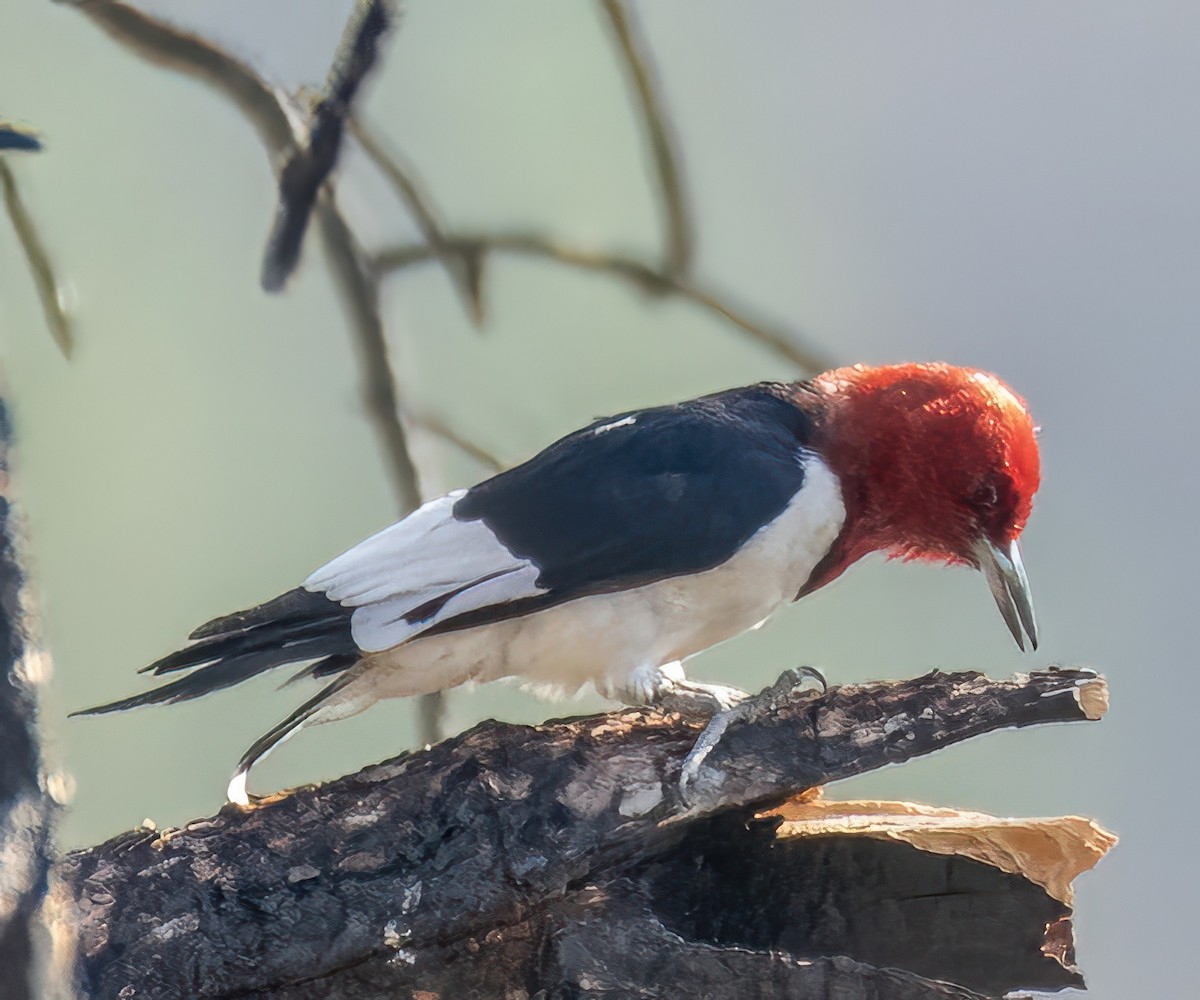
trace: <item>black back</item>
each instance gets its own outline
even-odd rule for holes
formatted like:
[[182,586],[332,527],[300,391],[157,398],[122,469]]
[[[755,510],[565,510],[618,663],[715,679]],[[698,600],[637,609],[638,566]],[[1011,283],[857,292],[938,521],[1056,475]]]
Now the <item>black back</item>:
[[[538,584],[551,592],[545,598],[554,603],[583,595],[627,588],[715,567],[731,557],[757,530],[780,514],[804,482],[804,467],[798,453],[812,438],[812,417],[784,397],[785,386],[763,384],[724,392],[678,404],[622,414],[595,423],[556,442],[529,461],[472,488],[453,508],[456,519],[481,519],[514,554],[530,559],[540,570]],[[450,628],[478,623],[452,621]]]

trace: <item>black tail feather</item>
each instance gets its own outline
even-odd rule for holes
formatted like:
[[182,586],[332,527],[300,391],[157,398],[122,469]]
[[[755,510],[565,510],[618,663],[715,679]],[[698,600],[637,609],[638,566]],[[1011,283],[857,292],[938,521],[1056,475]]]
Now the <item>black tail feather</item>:
[[287,592],[272,600],[252,608],[216,618],[196,628],[188,637],[192,641],[241,632],[259,626],[292,622],[310,622],[323,619],[348,617],[350,612],[321,593],[311,592],[301,587]]
[[307,664],[281,684],[280,688],[286,687],[306,679],[320,679],[337,674],[343,673],[356,663],[360,655],[357,651],[353,653],[337,654],[330,655],[313,663]]
[[152,690],[72,714],[93,715],[125,710],[149,704],[172,703],[191,699],[233,685],[268,670],[289,663],[317,660],[311,676],[320,677],[350,668],[360,655],[349,630],[352,611],[322,596],[297,589],[257,607],[209,622],[191,634],[196,641],[142,669],[160,674],[193,668],[191,673]]
[[292,645],[300,641],[339,633],[349,618],[348,612],[337,617],[312,621],[288,621],[264,623],[236,633],[222,634],[197,641],[142,668],[139,672],[159,675],[237,655]]
[[334,675],[345,671],[357,662],[359,655],[357,650],[352,654],[336,654],[328,656],[311,665],[308,672],[312,678],[318,679]]

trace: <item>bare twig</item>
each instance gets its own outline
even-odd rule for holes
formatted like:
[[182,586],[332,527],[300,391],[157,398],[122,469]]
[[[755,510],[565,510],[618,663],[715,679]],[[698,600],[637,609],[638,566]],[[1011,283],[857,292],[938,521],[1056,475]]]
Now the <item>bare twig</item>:
[[411,215],[422,235],[430,243],[436,245],[441,241],[442,226],[431,198],[424,190],[411,165],[404,162],[396,151],[385,148],[385,141],[358,117],[349,122],[352,134],[392,186]]
[[425,240],[436,250],[475,325],[479,327],[486,321],[482,293],[482,257],[478,254],[456,253],[446,247],[443,238],[443,228],[431,198],[417,178],[414,170],[395,152],[386,148],[384,140],[358,118],[350,121],[351,131],[369,157],[384,175],[408,210]]
[[39,138],[33,131],[9,121],[0,119],[0,151],[8,150],[19,151],[39,151],[42,147]]
[[495,455],[459,433],[438,417],[432,414],[415,415],[409,412],[406,416],[409,423],[449,443],[466,455],[494,472],[502,471],[509,466]]
[[8,164],[0,157],[0,189],[3,193],[6,210],[28,263],[51,336],[64,355],[70,357],[74,344],[71,321],[64,306],[61,290],[48,254],[31,217],[20,196],[14,175]]
[[694,235],[685,197],[674,139],[654,73],[648,48],[640,37],[636,22],[621,0],[601,0],[601,5],[610,22],[618,48],[625,62],[637,95],[641,115],[649,137],[661,195],[665,238],[663,270],[666,275],[680,279],[689,272],[693,253]]
[[348,115],[362,83],[378,59],[380,42],[394,25],[396,17],[395,0],[357,0],[355,9],[346,25],[327,78],[325,103],[340,105],[343,118]]
[[[804,344],[796,334],[776,328],[750,316],[721,296],[694,281],[665,275],[653,266],[631,255],[598,251],[565,245],[544,234],[521,231],[502,231],[492,233],[444,234],[444,247],[458,253],[485,254],[491,252],[507,253],[549,260],[578,269],[611,275],[632,284],[645,293],[672,293],[722,317],[750,338],[804,371],[817,372],[833,366],[830,357],[817,348]],[[384,250],[376,258],[376,266],[382,272],[397,271],[438,259],[438,251],[424,244],[409,244]]]
[[[380,308],[378,284],[343,216],[337,211],[334,191],[328,185],[325,200],[320,212],[320,222],[331,272],[339,284],[354,332],[364,380],[364,400],[382,444],[402,515],[416,508],[422,500],[417,473],[409,451],[398,400],[395,374],[391,366]],[[352,117],[352,104],[361,82],[376,61],[379,41],[394,21],[394,5],[388,0],[360,0],[345,30],[326,87],[327,95],[314,112],[309,149],[326,149],[326,178],[336,159],[344,122]],[[441,736],[444,699],[440,691],[421,696],[417,705],[418,740],[422,744],[435,744]],[[272,277],[278,277],[280,286],[298,257],[303,224],[295,235],[295,247],[290,267],[284,257],[279,275],[270,272],[271,249],[264,264],[264,286],[269,288]],[[286,197],[281,176],[281,222]]]
[[[415,508],[421,502],[418,481],[399,414],[396,386],[379,309],[379,292],[374,273],[367,268],[350,226],[339,211],[334,194],[327,183],[325,195],[318,199],[318,217],[329,267],[349,319],[360,367],[365,407],[377,435],[402,512]],[[152,63],[197,78],[227,97],[254,124],[272,160],[278,162],[302,146],[302,125],[290,115],[286,95],[271,87],[251,69],[213,44],[125,5],[107,0],[82,0],[76,5],[117,41]],[[330,90],[345,100],[352,96],[369,60],[363,55],[371,46],[361,50],[351,47],[349,54],[343,49],[330,75]],[[420,739],[426,743],[436,742],[441,696],[423,698],[419,712]],[[357,10],[347,31],[353,37],[352,26],[362,22]]]
[[72,6],[85,14],[114,40],[148,62],[197,79],[229,98],[258,132],[273,160],[293,150],[296,144],[293,124],[287,110],[286,96],[260,77],[254,70],[213,43],[123,3],[112,0],[77,0]]
[[313,109],[306,142],[292,153],[280,172],[278,208],[264,256],[261,279],[263,288],[269,291],[280,291],[297,265],[308,221],[319,192],[336,165],[341,148],[346,120],[352,112],[353,101],[364,79],[377,60],[380,42],[393,23],[392,5],[385,0],[360,0],[345,30],[327,81],[325,92]]
[[317,215],[330,269],[351,322],[354,346],[359,358],[367,413],[384,445],[383,452],[388,461],[393,489],[402,508],[407,512],[421,503],[417,473],[408,451],[406,434],[399,416],[398,401],[379,304],[379,285],[365,261],[352,231],[337,207],[334,192],[327,190],[320,200]]
[[[253,70],[223,51],[218,46],[132,8],[110,0],[82,0],[76,5],[116,40],[157,65],[201,79],[227,97],[253,122],[273,158],[299,146],[284,95],[264,82]],[[363,374],[365,405],[384,447],[397,497],[407,510],[420,503],[416,473],[409,456],[403,427],[398,416],[396,391],[380,317],[378,287],[372,273],[364,266],[363,255],[332,194],[318,205],[329,265],[354,329]],[[371,59],[367,56],[380,32],[376,31],[370,38],[341,52],[330,75],[330,92],[344,101],[353,96]],[[353,28],[364,16],[356,13],[346,36],[354,38]]]

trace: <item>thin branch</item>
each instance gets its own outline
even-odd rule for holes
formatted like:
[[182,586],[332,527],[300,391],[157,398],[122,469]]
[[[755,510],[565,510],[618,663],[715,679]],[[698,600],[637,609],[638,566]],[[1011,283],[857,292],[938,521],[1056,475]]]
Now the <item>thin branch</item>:
[[495,455],[459,433],[438,417],[432,414],[415,415],[409,412],[406,416],[409,423],[447,442],[474,460],[495,472],[503,471],[509,466]]
[[115,41],[150,63],[198,79],[231,100],[258,132],[273,160],[290,152],[296,146],[295,133],[284,95],[265,81],[250,67],[211,42],[143,12],[127,4],[108,0],[77,0],[71,5],[86,15]]
[[[318,203],[317,217],[330,270],[349,318],[363,386],[362,392],[367,412],[379,439],[402,514],[419,507],[422,499],[417,470],[412,460],[404,427],[380,309],[378,281],[373,270],[368,266],[349,226],[337,208],[333,187],[327,186]],[[424,695],[417,701],[418,745],[432,745],[441,738],[444,697],[441,691]]]
[[[82,0],[74,5],[87,14],[113,38],[152,63],[202,80],[230,99],[255,126],[272,156],[290,152],[298,145],[283,93],[265,83],[254,71],[212,43],[120,3],[109,0]],[[354,331],[363,374],[366,409],[381,438],[397,497],[407,510],[420,504],[416,472],[408,454],[405,434],[398,415],[396,391],[379,310],[379,289],[349,226],[331,194],[318,204],[328,263]],[[343,101],[353,96],[370,61],[376,32],[371,38],[340,52],[330,75],[330,92]],[[389,5],[369,3],[361,6],[384,9]],[[351,25],[360,24],[360,18],[352,18]],[[371,20],[372,31],[379,23]]]
[[404,163],[397,152],[385,148],[384,140],[357,116],[349,122],[351,133],[360,144],[367,155],[388,180],[411,215],[422,235],[428,242],[436,246],[441,240],[442,227],[431,198],[424,190],[411,165]]
[[311,115],[306,142],[292,153],[280,172],[278,207],[264,256],[261,278],[262,287],[268,291],[281,291],[298,263],[305,231],[319,192],[337,164],[346,121],[352,114],[353,101],[366,77],[377,61],[380,43],[392,26],[395,11],[387,0],[360,0],[345,29],[329,74],[324,94],[316,104]]
[[69,357],[75,345],[70,318],[64,306],[61,289],[48,254],[31,217],[20,196],[14,174],[4,159],[0,157],[0,189],[3,193],[6,210],[28,263],[51,336],[64,355]]
[[[416,467],[412,460],[400,413],[396,376],[390,362],[380,308],[378,283],[348,225],[337,209],[332,183],[326,183],[326,206],[320,211],[322,232],[333,275],[340,285],[356,339],[365,382],[363,391],[368,410],[384,448],[402,515],[416,508],[422,500]],[[318,104],[313,116],[309,145],[316,161],[327,164],[319,179],[315,171],[311,179],[314,195],[336,162],[345,121],[352,118],[352,105],[362,81],[376,62],[379,43],[395,22],[396,14],[392,0],[359,0],[346,28],[326,84],[327,97]],[[265,288],[281,287],[298,259],[304,225],[296,218],[291,225],[295,245],[290,250],[283,239],[278,248],[284,252],[273,267],[271,241],[264,264],[263,283]],[[417,702],[418,742],[424,745],[434,744],[441,738],[445,699],[441,691],[423,695]],[[280,226],[285,226],[286,176],[281,176]],[[311,211],[311,199],[306,209],[302,202],[290,212]]]
[[[81,0],[75,5],[120,44],[156,65],[199,79],[232,101],[257,130],[273,162],[278,162],[302,147],[303,124],[290,115],[286,95],[267,84],[250,68],[212,43],[120,3],[109,0]],[[421,502],[417,474],[408,451],[406,435],[399,416],[395,377],[390,364],[379,307],[379,293],[374,274],[365,265],[363,255],[327,183],[325,196],[318,198],[317,211],[329,267],[349,319],[359,362],[366,410],[377,435],[402,513],[415,508]],[[354,66],[363,67],[365,51],[352,48],[349,54],[341,52],[330,75],[331,89],[347,100],[357,89]],[[418,716],[422,742],[436,742],[440,694],[423,698]]]
[[601,5],[610,22],[618,48],[624,60],[637,95],[639,108],[650,142],[662,200],[665,230],[665,240],[663,270],[669,276],[681,278],[690,272],[693,254],[694,234],[681,179],[679,158],[661,94],[653,70],[649,48],[642,39],[635,19],[620,0],[602,0]]
[[[749,315],[718,294],[694,281],[665,275],[646,262],[630,255],[597,251],[564,245],[543,234],[520,231],[444,235],[444,247],[461,254],[506,253],[549,260],[578,269],[611,275],[632,284],[642,292],[676,295],[720,316],[755,341],[803,371],[816,372],[832,367],[832,359],[817,348],[801,343],[796,334],[773,327]],[[423,244],[409,244],[384,250],[376,258],[375,263],[380,272],[397,271],[438,259],[438,250]]]
[[30,129],[0,118],[0,151],[40,151],[42,146],[37,134]]
[[425,240],[435,249],[474,324],[480,328],[486,320],[482,295],[482,256],[452,252],[445,244],[442,226],[431,198],[417,178],[414,169],[394,151],[386,148],[384,140],[359,119],[350,120],[351,131],[365,152],[391,185],[409,212]]
[[337,207],[334,193],[326,189],[318,205],[317,216],[330,270],[349,318],[363,383],[362,391],[367,413],[381,440],[395,494],[405,513],[422,503],[417,472],[409,454],[406,432],[399,417],[399,403],[380,310],[378,282],[366,262],[349,226]]
[[376,63],[379,55],[379,44],[394,26],[397,16],[395,0],[358,0],[345,28],[327,78],[324,103],[340,105],[344,116],[348,115],[364,80]]

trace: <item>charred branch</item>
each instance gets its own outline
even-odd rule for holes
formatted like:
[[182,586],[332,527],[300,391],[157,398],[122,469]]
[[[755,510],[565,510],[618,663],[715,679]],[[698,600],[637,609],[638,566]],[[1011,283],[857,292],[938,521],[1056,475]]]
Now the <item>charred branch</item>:
[[[217,815],[163,835],[139,830],[67,858],[61,866],[58,904],[79,922],[81,982],[90,997],[118,997],[128,985],[152,997],[366,997],[408,995],[586,995],[675,995],[686,982],[710,996],[966,997],[1080,982],[1068,959],[1047,958],[1046,928],[1067,917],[1070,908],[1034,884],[967,858],[935,859],[902,844],[853,847],[777,839],[780,818],[762,812],[814,786],[927,753],[996,729],[1100,717],[1107,696],[1104,682],[1091,671],[1060,671],[995,681],[976,673],[933,674],[911,681],[834,688],[820,695],[779,685],[760,696],[760,711],[732,728],[706,762],[687,804],[677,792],[681,764],[699,729],[694,720],[637,709],[528,727],[489,722],[423,752],[408,754],[328,784],[281,794],[245,812],[229,805]],[[931,915],[938,898],[948,908],[939,919]]]

